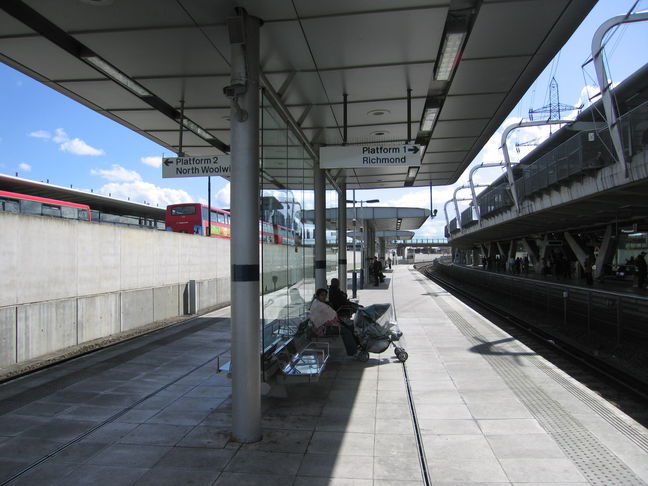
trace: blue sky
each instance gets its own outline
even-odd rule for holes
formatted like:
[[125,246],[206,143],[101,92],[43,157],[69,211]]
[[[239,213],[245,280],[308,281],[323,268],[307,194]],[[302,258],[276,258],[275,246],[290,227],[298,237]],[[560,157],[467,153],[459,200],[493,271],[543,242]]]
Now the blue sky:
[[[206,200],[208,183],[205,178],[162,179],[157,158],[163,155],[174,156],[169,151],[3,64],[0,64],[0,172],[59,185],[100,192],[123,198],[165,206],[173,202]],[[529,108],[537,108],[548,103],[549,85],[552,75],[559,82],[560,102],[570,105],[577,105],[585,101],[584,86],[596,86],[593,64],[581,67],[590,57],[591,38],[597,27],[611,16],[626,13],[636,0],[600,0],[576,32],[511,113],[504,126],[527,116]],[[648,61],[648,22],[622,26],[609,37],[606,52],[610,77],[615,83],[622,80]],[[429,188],[411,188],[386,190],[358,191],[357,199],[381,199],[378,205],[430,207]],[[433,188],[434,207],[440,210],[436,220],[429,220],[416,236],[440,237],[443,233],[443,203],[451,197],[456,185]],[[502,160],[498,150],[501,127],[473,163]],[[227,206],[229,187],[224,179],[213,177],[212,182],[213,205]],[[547,134],[540,129],[514,136],[512,144]],[[501,175],[498,168],[479,172],[480,182],[487,183]],[[648,0],[640,0],[635,11],[648,10]],[[512,155],[521,156],[533,148],[523,146],[519,155],[512,145]],[[458,180],[459,185],[467,180],[467,173]],[[597,88],[591,88],[590,96],[597,92]]]

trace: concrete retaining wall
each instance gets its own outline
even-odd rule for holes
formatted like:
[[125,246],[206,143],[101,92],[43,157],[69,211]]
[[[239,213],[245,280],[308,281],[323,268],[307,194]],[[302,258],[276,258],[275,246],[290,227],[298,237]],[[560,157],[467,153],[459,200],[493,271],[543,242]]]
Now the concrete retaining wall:
[[188,280],[196,280],[199,287],[199,309],[203,311],[230,304],[229,277],[230,265],[229,240],[203,238],[182,234],[0,212],[0,246],[3,250],[0,260],[0,339],[0,367],[12,366],[53,353],[64,352],[91,342],[130,333],[155,322],[179,317],[187,313],[184,296]]

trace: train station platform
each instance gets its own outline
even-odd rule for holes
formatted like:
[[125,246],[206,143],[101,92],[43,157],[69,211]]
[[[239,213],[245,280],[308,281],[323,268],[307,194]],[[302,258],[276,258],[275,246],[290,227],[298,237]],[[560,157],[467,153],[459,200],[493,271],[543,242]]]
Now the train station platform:
[[331,486],[448,485],[640,485],[648,483],[648,431],[408,266],[394,266],[383,285],[359,291],[361,304],[393,302],[410,359],[403,365],[388,351],[364,363],[345,357],[341,343],[335,337],[331,359],[318,383],[291,386],[288,398],[263,398],[263,441],[242,445],[230,441],[230,382],[225,373],[217,373],[219,363],[228,359],[230,339],[229,308],[56,365],[0,385],[0,485],[258,485]]

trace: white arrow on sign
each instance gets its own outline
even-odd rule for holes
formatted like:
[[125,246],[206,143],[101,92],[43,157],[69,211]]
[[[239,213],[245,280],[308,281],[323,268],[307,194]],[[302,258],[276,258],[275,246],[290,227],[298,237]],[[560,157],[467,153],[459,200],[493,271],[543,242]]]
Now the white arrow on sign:
[[329,146],[320,148],[320,168],[365,168],[389,166],[421,166],[422,149],[417,145],[384,145],[368,144],[363,145]]
[[230,155],[221,155],[219,156],[207,156],[175,157],[163,158],[162,167],[163,171],[162,178],[191,177],[199,177],[218,176],[227,177],[231,175]]

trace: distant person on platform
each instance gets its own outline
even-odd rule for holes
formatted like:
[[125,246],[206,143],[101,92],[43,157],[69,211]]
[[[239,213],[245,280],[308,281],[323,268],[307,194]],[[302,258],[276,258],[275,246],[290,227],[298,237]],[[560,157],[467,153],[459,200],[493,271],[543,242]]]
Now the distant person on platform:
[[391,270],[392,266],[392,259],[389,257],[387,260],[387,264],[389,269]]
[[642,251],[635,259],[635,264],[637,268],[637,273],[638,281],[637,279],[638,288],[643,289],[645,285],[646,281],[647,271],[647,264],[645,258],[646,252]]

